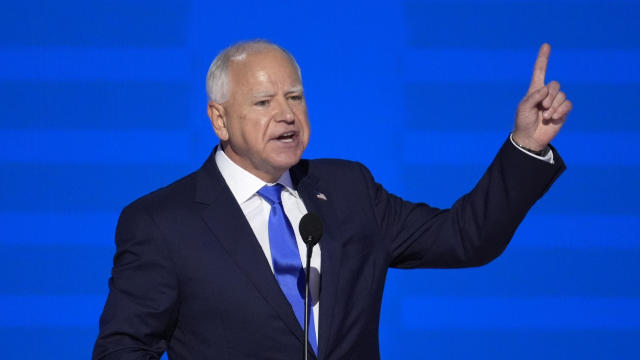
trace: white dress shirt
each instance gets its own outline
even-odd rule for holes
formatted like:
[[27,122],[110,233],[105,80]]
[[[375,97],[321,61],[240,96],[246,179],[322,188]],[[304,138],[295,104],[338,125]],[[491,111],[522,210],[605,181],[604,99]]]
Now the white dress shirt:
[[[258,241],[273,272],[273,264],[268,233],[268,221],[271,209],[271,205],[256,192],[266,185],[273,185],[263,181],[234,163],[219,147],[215,155],[215,161],[224,179],[244,214]],[[287,170],[276,182],[284,186],[281,197],[284,210],[294,230],[302,265],[306,267],[306,245],[302,240],[298,230],[300,220],[307,212],[304,203],[293,186],[290,174]],[[313,250],[311,261],[310,290],[313,301],[313,311],[316,339],[318,339],[319,311],[319,294],[321,259],[321,251],[320,246],[316,246]]]

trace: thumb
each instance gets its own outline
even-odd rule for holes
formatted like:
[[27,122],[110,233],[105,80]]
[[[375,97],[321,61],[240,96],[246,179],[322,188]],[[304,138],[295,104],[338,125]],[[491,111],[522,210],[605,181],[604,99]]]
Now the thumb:
[[522,101],[521,106],[525,108],[532,108],[537,106],[548,94],[549,90],[547,86],[544,86],[527,95]]

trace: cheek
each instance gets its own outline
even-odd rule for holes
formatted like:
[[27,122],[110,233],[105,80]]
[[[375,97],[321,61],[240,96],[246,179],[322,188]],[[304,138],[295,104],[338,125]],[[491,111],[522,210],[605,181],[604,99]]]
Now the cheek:
[[300,106],[294,110],[296,117],[300,122],[300,127],[303,128],[308,131],[309,127],[309,123],[307,110],[305,106]]
[[304,135],[306,139],[307,140],[308,140],[310,133],[310,126],[308,118],[307,119],[306,114],[305,112],[305,116],[301,118],[302,120],[301,128],[304,129]]
[[244,114],[243,116],[237,119],[235,125],[234,129],[236,137],[242,138],[246,143],[251,144],[256,144],[262,141],[268,121],[264,121],[263,117],[256,116],[252,114]]

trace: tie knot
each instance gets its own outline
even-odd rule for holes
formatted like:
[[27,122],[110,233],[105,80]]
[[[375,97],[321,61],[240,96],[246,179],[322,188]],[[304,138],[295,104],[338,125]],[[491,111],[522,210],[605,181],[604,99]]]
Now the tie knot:
[[280,184],[276,184],[274,185],[266,185],[261,188],[257,193],[263,198],[272,206],[277,203],[281,203],[281,193],[284,187]]

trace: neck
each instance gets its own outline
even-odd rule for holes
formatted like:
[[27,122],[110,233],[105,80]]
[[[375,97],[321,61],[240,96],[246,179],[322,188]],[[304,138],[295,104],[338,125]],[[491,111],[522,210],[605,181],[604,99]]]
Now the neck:
[[278,170],[274,169],[271,171],[263,170],[252,166],[251,162],[247,161],[246,159],[239,156],[233,151],[228,151],[228,145],[224,144],[221,144],[221,149],[229,159],[235,164],[246,171],[255,176],[261,180],[267,183],[276,183],[287,169],[283,170]]

